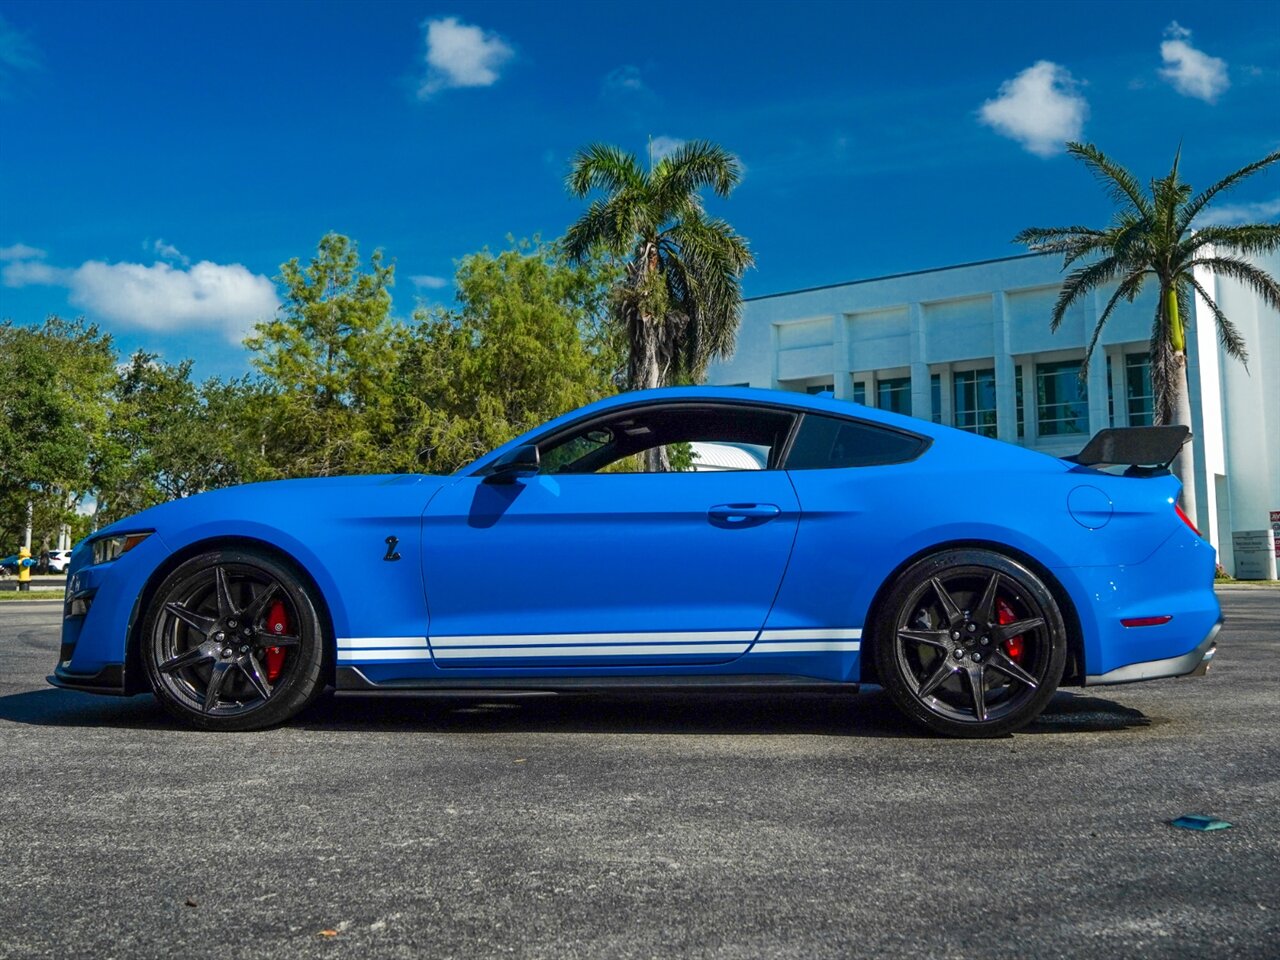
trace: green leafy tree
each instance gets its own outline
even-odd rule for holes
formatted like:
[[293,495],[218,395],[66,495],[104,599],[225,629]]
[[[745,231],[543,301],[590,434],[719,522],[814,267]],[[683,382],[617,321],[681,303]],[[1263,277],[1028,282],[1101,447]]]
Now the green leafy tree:
[[[1025,229],[1014,239],[1036,250],[1063,253],[1067,276],[1052,312],[1051,328],[1056,331],[1070,307],[1095,291],[1115,286],[1096,322],[1085,356],[1082,378],[1104,327],[1121,299],[1131,303],[1151,284],[1158,293],[1151,332],[1150,347],[1155,424],[1191,424],[1186,372],[1186,333],[1192,293],[1199,295],[1214,317],[1220,343],[1227,354],[1244,363],[1247,359],[1246,345],[1233,324],[1193,273],[1201,267],[1243,283],[1274,309],[1280,309],[1280,282],[1248,259],[1280,249],[1280,224],[1194,225],[1214,200],[1243,180],[1280,160],[1280,150],[1239,169],[1197,193],[1180,178],[1180,149],[1167,176],[1153,179],[1145,190],[1136,176],[1091,144],[1069,143],[1067,151],[1086,165],[1107,190],[1117,207],[1110,224],[1102,229],[1083,226]],[[1185,447],[1173,466],[1183,485],[1182,508],[1195,519],[1196,509],[1190,450]]]
[[252,479],[263,471],[256,406],[252,401],[254,387],[247,382],[211,379],[200,385],[191,380],[192,361],[188,359],[175,364],[163,363],[157,355],[138,351],[120,372],[114,387],[115,402],[107,438],[112,450],[110,475],[98,494],[100,519],[111,521],[152,505]]
[[727,198],[742,177],[738,159],[720,146],[704,141],[688,142],[645,171],[634,156],[614,146],[594,144],[578,152],[567,180],[568,191],[580,200],[599,193],[565,235],[563,247],[570,260],[581,261],[599,250],[626,261],[626,269],[614,291],[614,311],[624,330],[628,353],[627,387],[637,389],[701,380],[710,361],[731,354],[741,318],[740,277],[754,262],[747,243],[726,221],[706,214],[700,191],[709,187],[718,197]]
[[400,344],[401,360],[395,381],[399,388],[397,429],[403,469],[446,473],[550,418],[612,393],[620,354],[608,320],[608,297],[619,270],[589,257],[576,264],[566,263],[554,248],[534,241],[494,254],[487,250],[462,258],[456,272],[456,308],[421,309]]
[[389,458],[382,440],[389,429],[392,410],[391,378],[396,366],[395,348],[396,328],[391,315],[391,287],[394,281],[394,264],[385,264],[381,251],[375,251],[363,269],[356,244],[344,236],[332,232],[321,239],[316,256],[304,267],[296,258],[282,265],[279,281],[285,286],[285,301],[278,317],[257,325],[255,334],[244,342],[253,353],[252,364],[264,378],[265,404],[261,447],[275,476],[320,476],[377,470],[386,466]]
[[51,316],[41,326],[18,326],[8,320],[0,324],[0,397],[0,535],[11,544],[21,537],[29,507],[46,526],[33,537],[33,543],[56,539],[56,527],[74,520],[76,504],[94,489],[102,458],[116,356],[111,338],[96,326]]

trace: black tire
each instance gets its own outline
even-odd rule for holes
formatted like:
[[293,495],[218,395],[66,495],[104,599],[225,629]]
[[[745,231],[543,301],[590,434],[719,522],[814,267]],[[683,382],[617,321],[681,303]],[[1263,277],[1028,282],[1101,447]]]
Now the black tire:
[[1035,573],[1010,557],[983,549],[952,549],[919,560],[898,577],[884,603],[876,624],[874,658],[881,684],[899,709],[915,722],[946,736],[972,738],[999,737],[1021,728],[1038,716],[1055,692],[1062,677],[1067,653],[1066,626],[1052,593]]
[[[246,548],[215,549],[191,558],[168,575],[149,602],[141,636],[143,665],[154,694],[167,712],[186,723],[206,730],[243,731],[264,729],[285,722],[302,711],[322,693],[328,646],[312,590],[294,568],[267,552]],[[275,679],[269,679],[274,660],[281,660]]]

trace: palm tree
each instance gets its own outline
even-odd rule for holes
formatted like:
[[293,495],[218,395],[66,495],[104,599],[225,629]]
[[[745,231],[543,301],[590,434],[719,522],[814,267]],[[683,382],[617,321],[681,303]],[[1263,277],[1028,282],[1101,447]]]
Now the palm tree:
[[[1051,328],[1056,332],[1069,308],[1096,290],[1116,285],[1095,325],[1080,372],[1083,379],[1103,328],[1121,299],[1132,303],[1150,282],[1159,288],[1150,341],[1150,352],[1155,424],[1191,424],[1186,372],[1186,325],[1192,318],[1189,307],[1193,293],[1199,296],[1215,319],[1219,340],[1227,355],[1247,363],[1247,348],[1236,328],[1193,273],[1200,267],[1247,285],[1272,307],[1280,310],[1280,282],[1248,259],[1280,249],[1280,224],[1210,225],[1195,227],[1195,221],[1215,198],[1251,175],[1280,160],[1280,150],[1238,170],[1196,194],[1179,176],[1180,147],[1168,175],[1153,179],[1145,192],[1136,177],[1093,145],[1070,142],[1067,151],[1090,169],[1118,206],[1110,225],[1103,230],[1079,226],[1025,229],[1014,240],[1039,251],[1062,253],[1068,274],[1052,311]],[[1173,467],[1183,485],[1182,508],[1194,521],[1196,514],[1190,450],[1184,447]]]
[[746,242],[726,221],[706,215],[699,191],[709,186],[719,197],[727,197],[741,179],[740,161],[722,147],[706,141],[689,141],[644,170],[633,155],[613,146],[596,143],[578,151],[565,185],[578,200],[600,192],[562,241],[567,257],[578,263],[600,248],[618,259],[630,258],[622,281],[614,292],[614,307],[629,346],[628,389],[640,389],[701,380],[710,361],[732,353],[741,316],[740,276],[754,261]]

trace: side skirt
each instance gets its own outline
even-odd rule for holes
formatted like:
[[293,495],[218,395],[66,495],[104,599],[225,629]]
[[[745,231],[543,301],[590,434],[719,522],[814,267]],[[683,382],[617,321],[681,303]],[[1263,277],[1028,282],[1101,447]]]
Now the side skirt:
[[335,679],[335,693],[339,695],[357,695],[380,694],[466,696],[489,695],[525,695],[632,690],[653,691],[750,691],[784,689],[788,692],[833,692],[856,693],[860,684],[850,682],[816,681],[811,678],[752,674],[720,677],[680,676],[564,677],[560,678],[530,677],[481,679],[477,678],[372,682],[356,667],[344,666],[337,669]]

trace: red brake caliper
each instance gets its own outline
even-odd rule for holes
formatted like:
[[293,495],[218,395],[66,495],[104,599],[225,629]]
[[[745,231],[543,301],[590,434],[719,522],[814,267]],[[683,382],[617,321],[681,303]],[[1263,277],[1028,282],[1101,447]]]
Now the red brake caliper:
[[[1006,639],[1003,646],[1006,653],[1014,662],[1020,663],[1024,654],[1024,646],[1022,634]],[[996,608],[998,624],[1005,625],[1014,622],[1017,618],[1013,610],[1005,600],[998,598]]]
[[[271,607],[266,620],[266,627],[268,634],[289,633],[289,625],[283,602],[276,600]],[[279,647],[266,647],[266,670],[268,682],[275,682],[281,672],[285,658],[284,648]]]

